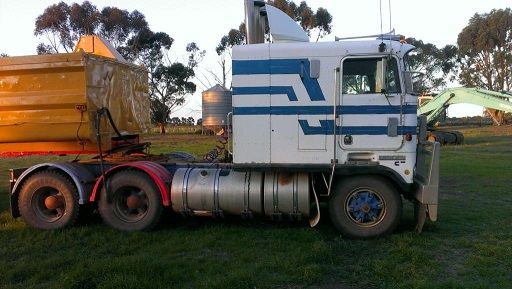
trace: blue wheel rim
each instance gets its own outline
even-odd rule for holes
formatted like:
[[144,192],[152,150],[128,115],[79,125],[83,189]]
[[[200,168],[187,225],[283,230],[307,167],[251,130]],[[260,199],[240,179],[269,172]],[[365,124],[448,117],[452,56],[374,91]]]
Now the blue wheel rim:
[[384,199],[380,193],[371,189],[365,188],[357,189],[350,193],[345,203],[345,211],[350,220],[359,226],[364,227],[371,227],[380,223],[384,218],[386,214],[386,205]]

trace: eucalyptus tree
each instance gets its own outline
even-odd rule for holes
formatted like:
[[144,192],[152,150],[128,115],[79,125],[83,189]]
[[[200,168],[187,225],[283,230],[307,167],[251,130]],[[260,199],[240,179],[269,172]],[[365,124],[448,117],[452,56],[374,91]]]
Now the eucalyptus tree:
[[[468,25],[462,30],[458,36],[457,43],[459,48],[458,55],[460,59],[461,69],[460,67],[459,81],[464,85],[470,87],[481,87],[489,90],[498,91],[512,91],[512,10],[508,8],[506,9],[493,9],[490,13],[476,14],[470,19]],[[504,112],[493,110],[488,110],[489,115],[499,124],[503,122]]]
[[415,38],[406,39],[407,43],[414,45],[417,48],[409,54],[408,61],[411,70],[420,72],[420,74],[414,74],[414,86],[416,91],[423,93],[429,93],[442,90],[447,86],[449,82],[456,80],[456,72],[458,67],[457,56],[457,47],[453,45],[447,45],[441,48],[431,43],[427,43]]

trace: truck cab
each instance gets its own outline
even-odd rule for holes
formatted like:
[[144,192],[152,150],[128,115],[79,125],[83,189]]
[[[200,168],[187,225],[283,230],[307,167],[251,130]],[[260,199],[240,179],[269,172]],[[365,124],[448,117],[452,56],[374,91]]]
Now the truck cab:
[[331,167],[333,162],[342,165],[367,163],[381,166],[395,172],[407,183],[412,183],[416,151],[416,129],[417,125],[416,108],[417,99],[413,95],[406,93],[403,56],[414,47],[397,41],[368,40],[364,41],[345,41],[314,43],[269,43],[238,46],[233,49],[233,104],[234,164],[240,166],[266,166],[271,167],[296,166]]
[[[371,176],[382,177],[396,190],[406,197],[418,201],[433,221],[437,218],[437,199],[439,146],[427,143],[419,128],[424,125],[417,118],[417,97],[412,92],[411,72],[407,70],[407,54],[416,48],[407,43],[398,35],[390,34],[339,39],[334,42],[311,42],[303,30],[283,12],[269,5],[246,0],[247,45],[234,46],[233,51],[233,167],[242,169],[255,168],[319,171],[329,176],[321,177],[327,184],[323,194],[330,197],[332,192],[355,176],[367,178]],[[266,20],[268,21],[270,41],[265,43],[263,35]],[[432,159],[425,162],[427,152]],[[433,152],[424,147],[432,145]],[[431,166],[425,169],[426,162]]]

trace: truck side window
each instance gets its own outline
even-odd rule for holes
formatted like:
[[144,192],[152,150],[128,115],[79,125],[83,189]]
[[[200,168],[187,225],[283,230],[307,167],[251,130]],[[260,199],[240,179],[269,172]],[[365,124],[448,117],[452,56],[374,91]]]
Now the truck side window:
[[[344,94],[362,94],[381,93],[383,87],[385,87],[382,83],[382,78],[378,75],[382,75],[383,63],[383,58],[355,58],[343,61],[342,92]],[[387,83],[387,91],[390,93],[397,93],[401,92],[397,62],[395,58],[389,57],[385,76],[385,80]]]
[[342,92],[344,94],[356,94],[375,93],[376,85],[376,72],[377,63],[379,59],[362,59],[359,58],[355,59],[348,59],[343,62]]

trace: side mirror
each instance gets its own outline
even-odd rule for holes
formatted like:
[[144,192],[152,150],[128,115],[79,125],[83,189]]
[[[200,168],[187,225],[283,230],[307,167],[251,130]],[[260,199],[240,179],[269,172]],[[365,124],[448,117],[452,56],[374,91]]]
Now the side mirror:
[[405,92],[408,94],[414,94],[413,81],[413,77],[414,72],[410,71],[404,71],[404,76]]
[[414,91],[413,82],[413,76],[416,75],[421,75],[425,74],[423,72],[415,71],[405,71],[403,72],[404,78],[405,92],[409,94],[417,95],[419,94]]

